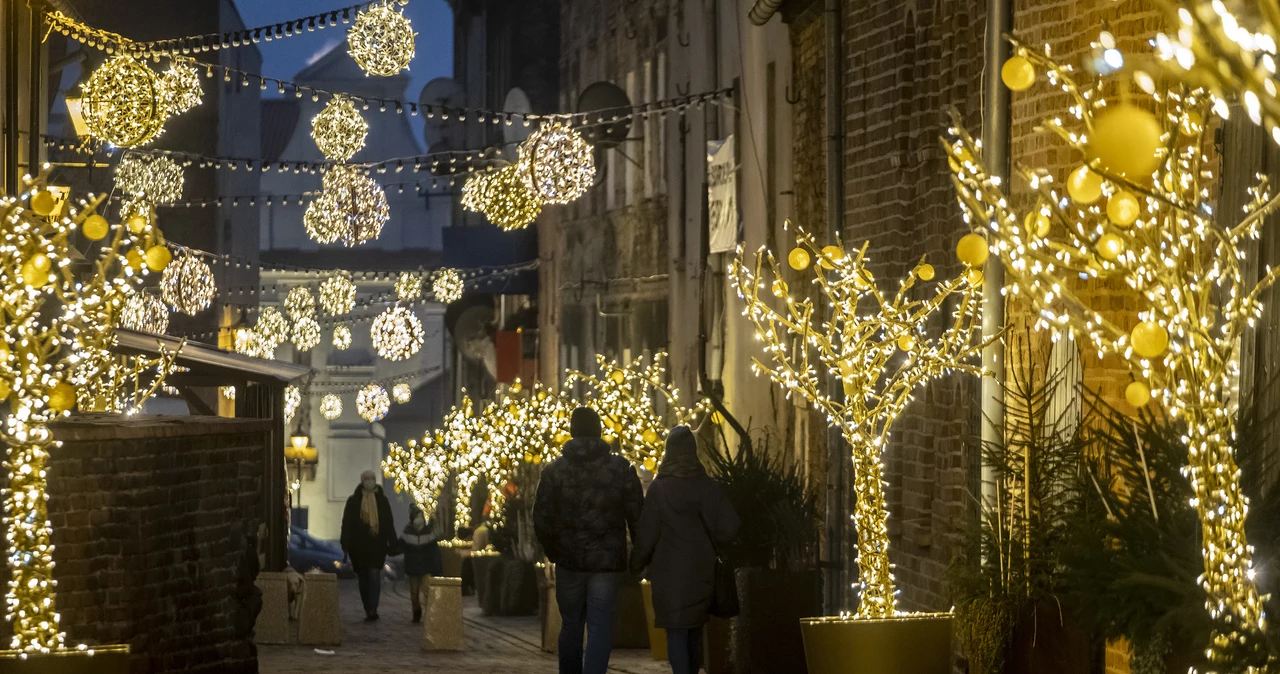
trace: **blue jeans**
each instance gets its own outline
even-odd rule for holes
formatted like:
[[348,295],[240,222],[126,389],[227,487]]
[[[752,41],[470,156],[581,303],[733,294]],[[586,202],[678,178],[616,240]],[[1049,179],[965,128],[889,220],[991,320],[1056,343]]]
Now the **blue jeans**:
[[702,628],[682,629],[676,629],[666,628],[668,652],[668,659],[674,674],[697,674],[701,668],[702,660]]
[[[606,674],[612,647],[616,600],[621,573],[588,573],[556,568],[556,597],[562,621],[559,643],[559,674]],[[585,659],[583,644],[584,626],[587,632]]]
[[360,596],[367,616],[377,615],[381,588],[382,568],[363,570],[357,572]]

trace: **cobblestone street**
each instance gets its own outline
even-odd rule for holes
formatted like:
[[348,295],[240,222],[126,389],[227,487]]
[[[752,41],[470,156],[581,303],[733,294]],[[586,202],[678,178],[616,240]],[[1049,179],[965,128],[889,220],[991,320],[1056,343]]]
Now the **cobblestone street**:
[[[338,584],[343,625],[343,644],[332,649],[333,655],[320,654],[312,647],[293,645],[259,645],[260,673],[265,674],[349,674],[367,672],[435,672],[453,674],[554,674],[557,670],[555,656],[540,650],[539,625],[537,617],[505,618],[483,617],[473,596],[464,598],[464,619],[468,649],[462,652],[426,652],[421,649],[421,625],[410,623],[411,610],[405,583],[384,587],[379,612],[382,619],[375,623],[364,623],[356,581],[344,580]],[[657,674],[671,671],[665,663],[654,662],[647,650],[615,650],[610,671],[620,674]]]

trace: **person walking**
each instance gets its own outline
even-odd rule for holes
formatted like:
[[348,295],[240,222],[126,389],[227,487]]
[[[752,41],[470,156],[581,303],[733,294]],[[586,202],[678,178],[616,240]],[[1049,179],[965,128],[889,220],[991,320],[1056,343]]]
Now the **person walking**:
[[387,554],[398,541],[389,502],[377,482],[376,474],[371,469],[361,473],[360,483],[346,502],[343,516],[340,541],[345,556],[349,558],[358,580],[361,597],[366,614],[366,621],[377,621],[381,586],[381,578]]
[[[627,570],[627,532],[634,538],[643,504],[643,492],[635,469],[623,458],[613,454],[609,445],[602,440],[600,417],[590,408],[580,407],[572,412],[570,423],[571,440],[564,445],[562,456],[545,467],[536,495],[534,511],[535,533],[549,560],[555,564],[557,602],[563,623],[558,642],[560,674],[605,674],[611,655],[616,598],[622,574]],[[583,640],[584,625],[587,633],[585,656]]]
[[696,674],[702,665],[702,635],[715,591],[717,547],[727,544],[735,537],[740,526],[740,520],[721,485],[708,476],[697,456],[697,441],[689,427],[677,426],[667,437],[665,454],[657,475],[648,490],[632,552],[631,569],[638,574],[647,567],[647,576],[651,584],[655,626],[666,630],[669,662],[674,674]]
[[409,520],[402,533],[401,541],[403,545],[405,572],[407,576],[412,608],[412,622],[419,623],[422,616],[421,598],[427,581],[432,577],[442,575],[442,555],[438,545],[439,535],[436,530],[434,521],[428,520],[420,507],[415,504],[410,507]]

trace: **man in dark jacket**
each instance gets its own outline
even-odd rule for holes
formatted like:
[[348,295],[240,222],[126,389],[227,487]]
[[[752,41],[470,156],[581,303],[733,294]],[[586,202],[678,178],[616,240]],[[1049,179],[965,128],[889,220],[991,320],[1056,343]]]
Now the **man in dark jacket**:
[[341,532],[341,543],[344,553],[350,560],[358,581],[367,621],[379,620],[377,612],[380,597],[381,577],[389,549],[393,547],[398,539],[389,502],[378,483],[373,470],[366,470],[361,475],[361,483],[346,503],[343,516]]
[[[534,511],[535,532],[550,561],[556,564],[556,596],[563,624],[559,637],[559,674],[605,674],[612,646],[615,605],[619,582],[628,565],[627,535],[629,529],[634,537],[643,504],[643,490],[634,468],[626,460],[613,454],[601,437],[601,422],[596,412],[582,406],[572,412],[570,428],[572,439],[564,445],[562,457],[549,464],[543,471],[537,493]],[[587,631],[587,650],[584,660],[583,645],[584,625]]]

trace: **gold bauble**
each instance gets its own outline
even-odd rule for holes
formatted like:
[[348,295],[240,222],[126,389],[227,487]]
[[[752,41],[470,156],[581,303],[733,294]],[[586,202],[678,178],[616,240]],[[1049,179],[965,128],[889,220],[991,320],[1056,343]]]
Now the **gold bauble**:
[[1037,238],[1043,238],[1049,234],[1051,222],[1050,219],[1038,210],[1032,212],[1027,215],[1024,221],[1024,227],[1028,235],[1034,236]]
[[129,231],[134,234],[142,234],[146,230],[148,223],[147,218],[141,215],[132,215],[127,218],[126,225]]
[[47,392],[49,407],[56,412],[65,412],[73,408],[76,403],[76,388],[67,382],[58,382]]
[[772,284],[772,291],[775,296],[781,298],[787,295],[789,289],[787,284],[782,279],[776,279]]
[[49,276],[48,271],[41,271],[37,269],[31,260],[27,260],[21,267],[21,275],[24,283],[28,286],[34,288],[41,288],[48,284],[49,280]]
[[365,146],[369,126],[351,101],[343,96],[334,96],[320,113],[312,119],[312,136],[316,144],[326,157],[335,161],[346,161]]
[[129,268],[136,272],[141,271],[145,264],[144,259],[135,247],[125,253],[126,262]]
[[646,471],[652,473],[656,470],[657,466],[657,461],[652,457],[646,457],[643,462],[643,466]]
[[1096,202],[1102,195],[1103,178],[1086,166],[1081,166],[1072,172],[1068,178],[1067,185],[1068,193],[1074,201],[1081,205],[1087,205]]
[[82,228],[82,233],[90,240],[97,241],[103,239],[108,235],[110,227],[108,221],[100,215],[95,214],[88,217],[84,222]]
[[1119,227],[1129,227],[1135,222],[1141,213],[1141,206],[1137,198],[1130,192],[1122,190],[1112,195],[1108,200],[1106,209],[1108,217],[1112,223]]
[[156,74],[144,64],[130,56],[117,56],[96,69],[81,87],[83,119],[91,135],[120,147],[133,147],[145,144],[160,133],[169,113],[161,101],[162,92]]
[[1024,91],[1034,84],[1036,76],[1035,68],[1026,58],[1015,56],[1008,59],[1001,68],[1001,79],[1008,88],[1013,91]]
[[981,267],[989,257],[989,249],[986,239],[979,234],[971,233],[962,237],[957,244],[956,251],[957,258],[968,267]]
[[353,25],[348,32],[348,52],[356,62],[368,75],[386,77],[395,75],[408,68],[415,54],[415,36],[409,19],[391,8],[391,2],[374,4],[358,14]]
[[172,257],[171,253],[165,245],[156,245],[147,249],[145,253],[145,262],[149,269],[156,272],[163,271],[171,261]]
[[913,336],[909,334],[903,334],[897,340],[897,346],[904,351],[910,351],[915,345],[915,341]]
[[934,267],[930,264],[926,263],[922,263],[916,267],[915,272],[920,279],[924,281],[929,281],[935,278],[936,273]]
[[713,424],[719,425],[724,423],[724,418],[722,414],[717,410],[712,412],[710,419]]
[[1144,321],[1136,325],[1131,332],[1131,340],[1134,352],[1144,358],[1155,358],[1161,355],[1167,349],[1169,342],[1168,331],[1155,321]]
[[616,384],[622,384],[625,380],[625,374],[620,370],[614,370],[610,375],[610,379]]
[[809,267],[811,260],[808,251],[802,248],[798,247],[790,251],[788,255],[788,263],[794,270],[801,271]]
[[968,283],[973,286],[981,286],[983,282],[984,278],[983,272],[977,268],[970,268],[965,273],[965,278]]
[[52,192],[48,190],[40,190],[31,196],[29,202],[31,208],[37,215],[46,217],[52,214],[56,208],[58,201],[56,195]]
[[653,445],[659,441],[659,435],[652,429],[646,429],[642,435],[642,439],[645,444]]
[[1097,253],[1103,258],[1109,261],[1113,261],[1118,258],[1124,249],[1124,241],[1118,235],[1111,233],[1106,233],[1099,238],[1096,245]]
[[1151,400],[1151,393],[1149,388],[1145,383],[1134,381],[1127,385],[1124,392],[1124,396],[1127,402],[1134,407],[1143,407]]
[[41,272],[48,272],[51,267],[51,261],[49,257],[42,252],[31,257],[30,261],[34,269]]
[[0,379],[0,399],[8,398],[11,393],[11,385],[7,379]]
[[834,263],[843,260],[845,256],[843,249],[838,246],[833,245],[829,245],[822,248],[819,260],[819,265],[823,268],[829,270],[834,269]]
[[1121,104],[1107,109],[1095,119],[1093,133],[1088,146],[1090,154],[1098,160],[1100,167],[1108,172],[1135,179],[1141,179],[1151,175],[1160,164],[1163,146],[1161,125],[1152,113],[1131,104]]

